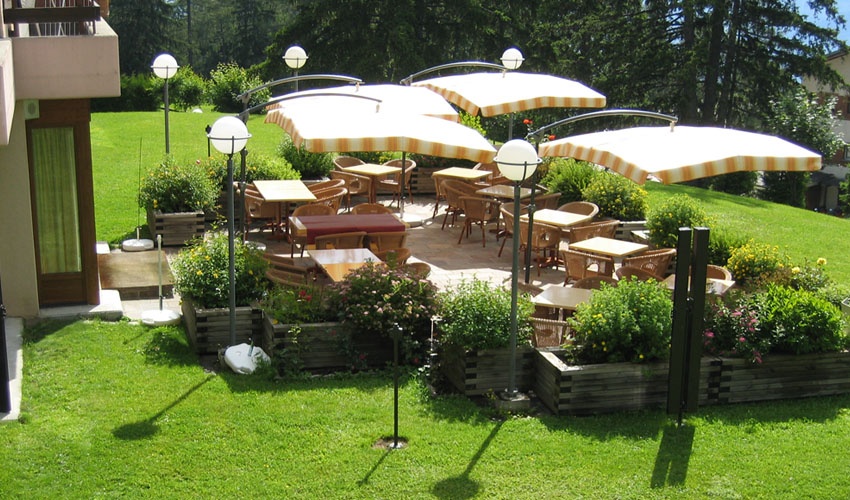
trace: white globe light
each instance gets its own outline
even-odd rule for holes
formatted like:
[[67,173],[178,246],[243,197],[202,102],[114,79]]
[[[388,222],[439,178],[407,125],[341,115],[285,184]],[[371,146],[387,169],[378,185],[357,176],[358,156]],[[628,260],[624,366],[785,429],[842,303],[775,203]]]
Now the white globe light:
[[296,45],[288,48],[284,54],[283,58],[288,67],[294,69],[298,69],[304,66],[308,57],[305,50],[301,47]]
[[157,56],[154,60],[151,67],[156,76],[160,78],[167,79],[174,76],[179,68],[177,62],[173,56],[166,53],[164,53]]
[[513,181],[523,181],[531,176],[536,171],[538,164],[542,162],[533,146],[527,141],[520,139],[515,139],[509,141],[502,145],[494,159],[498,166],[502,175]]
[[503,52],[501,59],[502,63],[505,68],[511,70],[515,70],[519,68],[522,64],[524,60],[522,53],[516,48],[511,47]]
[[207,136],[210,140],[213,147],[218,151],[225,154],[231,155],[242,150],[246,145],[247,141],[251,136],[247,129],[246,125],[239,119],[233,116],[226,116],[217,120],[212,126]]

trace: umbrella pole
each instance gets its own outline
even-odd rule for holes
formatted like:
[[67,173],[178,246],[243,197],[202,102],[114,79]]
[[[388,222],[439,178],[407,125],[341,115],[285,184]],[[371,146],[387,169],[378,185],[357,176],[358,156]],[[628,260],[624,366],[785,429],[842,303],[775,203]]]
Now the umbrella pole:
[[404,206],[405,184],[406,156],[406,152],[402,152],[402,171],[400,175],[400,184],[401,182],[399,203],[400,209],[400,217],[403,221],[404,213]]

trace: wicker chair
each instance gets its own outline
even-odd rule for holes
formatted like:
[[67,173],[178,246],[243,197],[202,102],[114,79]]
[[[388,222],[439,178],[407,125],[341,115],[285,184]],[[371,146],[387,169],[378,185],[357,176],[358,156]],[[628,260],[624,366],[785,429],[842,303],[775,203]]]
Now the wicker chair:
[[581,279],[580,279],[573,283],[573,288],[590,289],[597,290],[602,288],[603,283],[613,287],[617,286],[618,282],[617,280],[610,276],[591,276]]
[[260,226],[259,230],[261,231],[267,227],[275,230],[275,222],[277,215],[276,207],[271,203],[267,203],[253,185],[247,184],[243,195],[245,206],[245,233],[249,231],[252,224],[259,222]]
[[[295,208],[290,217],[321,215],[335,215],[336,213],[331,206],[324,204],[311,203],[309,204],[301,205]],[[290,224],[290,232],[289,236],[291,247],[291,256],[294,256],[295,247],[299,245],[302,258],[306,244],[306,237],[301,236],[297,236],[292,232]]]
[[345,186],[345,180],[341,179],[337,179],[331,178],[331,179],[310,184],[307,187],[314,195],[318,192],[334,188],[343,187]]
[[[554,267],[557,267],[557,258],[561,237],[561,228],[545,224],[535,222],[531,226],[531,251],[535,254],[537,262],[538,276],[540,276],[540,270],[543,261],[548,261],[551,256]],[[529,235],[529,225],[527,221],[520,220],[520,248],[526,248]]]
[[363,248],[365,238],[367,234],[365,231],[354,231],[352,232],[327,234],[315,237],[315,245],[317,250],[330,249],[346,249]]
[[474,192],[477,188],[473,185],[464,182],[451,179],[445,179],[442,184],[446,199],[447,206],[441,230],[444,229],[449,216],[451,214],[451,224],[453,225],[457,219],[458,215],[463,213],[460,200],[461,196],[476,196]]
[[393,214],[392,209],[381,204],[377,203],[361,203],[351,208],[351,213],[355,215],[368,214]]
[[398,231],[394,232],[377,232],[369,233],[367,237],[369,247],[373,252],[390,250],[404,247],[407,239],[407,232]]
[[583,241],[597,236],[610,238],[614,238],[616,231],[619,226],[619,221],[615,220],[593,222],[568,228],[568,231],[563,231],[571,244],[579,241]]
[[375,252],[373,252],[382,262],[390,264],[391,266],[403,266],[411,256],[411,252],[409,248],[398,248]]
[[346,209],[350,211],[351,207],[351,196],[364,195],[368,197],[371,187],[371,180],[369,177],[341,170],[336,170],[330,173],[331,179],[338,180],[340,179],[344,181],[344,187],[349,191],[346,195]]
[[422,279],[426,279],[430,275],[431,271],[431,266],[425,262],[409,262],[402,266],[412,274]]
[[502,175],[500,170],[497,164],[493,162],[487,163],[478,163],[472,168],[475,170],[485,170],[491,172],[491,176],[486,177],[482,180],[475,183],[479,187],[486,187],[501,184],[511,184],[512,181],[506,177]]
[[317,198],[314,204],[323,204],[332,208],[335,215],[339,210],[343,198],[348,194],[348,190],[344,187],[335,187],[333,188],[316,191],[313,193]]
[[707,267],[707,278],[713,279],[728,280],[733,280],[732,274],[729,270],[724,267],[709,264]]
[[307,282],[303,280],[300,274],[288,272],[273,268],[266,269],[265,275],[268,280],[277,285],[286,287],[299,288],[304,286]]
[[499,203],[493,199],[467,196],[460,196],[459,198],[461,209],[465,215],[465,222],[457,243],[460,244],[465,234],[468,238],[473,224],[477,224],[481,227],[482,237],[482,247],[486,247],[486,236],[485,227],[488,222],[496,222],[498,231],[499,209]]
[[296,280],[304,283],[315,282],[317,278],[315,267],[306,267],[298,265],[293,258],[287,257],[269,252],[264,252],[263,257],[269,264],[269,269],[289,274],[288,278],[281,274],[280,277],[284,277],[289,280],[293,280],[294,276],[299,278]]
[[364,162],[358,158],[343,155],[335,157],[333,161],[336,169],[342,169],[348,167],[360,165],[364,164]]
[[570,332],[569,324],[565,321],[553,319],[533,317],[529,319],[533,328],[533,333],[532,342],[534,347],[539,348],[543,348],[560,347],[570,336]]
[[614,271],[614,258],[578,251],[570,248],[562,250],[560,253],[565,266],[565,276],[564,287],[571,281],[576,281],[593,276],[604,276],[611,277]]
[[623,259],[622,265],[642,269],[658,276],[666,276],[669,266],[676,254],[676,249],[670,248],[648,250],[639,255],[631,257],[627,257]]
[[[501,257],[504,247],[508,239],[513,237],[514,223],[513,208],[513,204],[502,204],[500,208],[500,212],[504,221],[504,229],[502,235],[503,239],[498,254],[499,257]],[[527,212],[527,208],[520,208],[520,215],[521,215]]]
[[558,207],[558,210],[586,215],[594,217],[599,213],[599,207],[595,204],[591,202],[581,201],[572,201],[564,204]]
[[551,209],[553,210],[558,208],[558,203],[562,193],[557,192],[555,193],[550,193],[535,197],[535,206],[537,210],[547,209]]
[[398,180],[403,177],[404,187],[405,192],[410,196],[411,182],[412,174],[416,167],[416,162],[409,159],[404,160],[404,168],[401,159],[386,161],[383,165],[403,168],[403,176],[390,176],[377,182],[376,187],[377,192],[390,192],[394,195],[390,205],[397,200],[401,200],[399,203],[403,203],[401,199],[402,191],[402,185]]
[[657,282],[663,282],[664,278],[645,270],[628,266],[622,266],[616,270],[615,274],[619,280],[636,279],[644,281],[653,280]]

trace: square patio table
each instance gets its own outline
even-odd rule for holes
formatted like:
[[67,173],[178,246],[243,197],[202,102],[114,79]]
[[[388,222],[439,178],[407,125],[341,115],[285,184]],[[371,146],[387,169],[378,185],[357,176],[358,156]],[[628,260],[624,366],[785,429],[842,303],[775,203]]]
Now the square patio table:
[[624,257],[640,253],[648,249],[648,245],[609,238],[597,236],[589,239],[569,244],[569,248],[596,254],[612,257],[616,259],[621,259]]
[[[477,190],[476,193],[482,196],[490,197],[502,200],[514,200],[514,186],[503,184],[495,185]],[[529,198],[532,192],[530,188],[520,188],[520,198],[521,200]]]
[[[706,293],[713,295],[722,296],[735,285],[735,280],[726,280],[711,278],[707,278],[706,287]],[[672,274],[664,279],[664,283],[670,291],[674,290],[675,286],[675,274]],[[690,288],[690,277],[688,285]]]
[[344,167],[342,170],[366,176],[370,178],[369,203],[377,203],[377,183],[379,179],[388,175],[399,173],[403,170],[399,167],[395,167],[386,165],[370,164],[369,163],[348,167]]
[[363,266],[368,262],[381,262],[379,258],[367,248],[356,248],[354,249],[338,249],[316,250],[308,250],[308,254],[317,264],[333,281],[337,282],[342,281],[349,272]]
[[261,196],[266,202],[275,203],[276,208],[275,219],[275,232],[282,231],[281,227],[283,218],[282,207],[283,203],[304,202],[311,202],[316,201],[316,197],[301,180],[258,180],[253,182]]
[[[592,219],[593,216],[581,214],[550,209],[542,209],[534,211],[534,222],[539,222],[562,228],[573,226]],[[522,220],[527,221],[529,216],[525,214],[521,216]]]
[[555,286],[551,286],[532,298],[532,302],[537,305],[559,309],[563,311],[571,312],[576,310],[578,304],[589,301],[591,297],[596,290],[570,287]]

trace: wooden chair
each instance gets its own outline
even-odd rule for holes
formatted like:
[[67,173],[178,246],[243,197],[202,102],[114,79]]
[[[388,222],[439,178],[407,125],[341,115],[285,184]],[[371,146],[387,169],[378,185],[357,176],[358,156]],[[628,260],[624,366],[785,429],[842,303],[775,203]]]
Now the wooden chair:
[[316,282],[316,267],[306,267],[298,265],[293,258],[287,257],[269,252],[264,252],[263,257],[269,264],[269,269],[279,271],[279,277],[285,277],[284,272],[289,276],[285,279],[297,281],[304,283]]
[[336,170],[330,173],[331,179],[337,180],[340,179],[344,181],[344,186],[348,191],[345,198],[346,200],[346,209],[350,211],[351,209],[351,196],[364,195],[368,197],[371,187],[371,180],[369,177],[353,173],[340,170]]
[[345,183],[344,179],[337,179],[331,178],[331,179],[310,184],[306,187],[315,195],[317,192],[335,188],[344,187]]
[[348,167],[360,165],[364,164],[365,162],[355,157],[342,155],[334,158],[333,162],[337,170],[342,169]]
[[560,347],[570,335],[571,331],[567,322],[555,319],[532,317],[530,320],[533,330],[532,343],[535,348],[545,348]]
[[468,196],[460,196],[459,198],[461,209],[465,215],[465,222],[457,243],[460,244],[465,234],[468,238],[473,224],[477,224],[481,227],[482,237],[482,247],[486,247],[486,234],[485,227],[488,222],[497,222],[497,229],[498,231],[499,209],[499,203],[492,199]]
[[391,214],[394,212],[390,208],[379,203],[361,203],[351,208],[351,213],[355,215],[368,214]]
[[490,176],[486,177],[482,180],[475,183],[479,187],[486,187],[501,184],[511,184],[512,181],[506,177],[502,175],[498,165],[494,162],[489,162],[487,163],[478,163],[472,168],[475,170],[485,170],[491,172]]
[[[498,254],[499,258],[503,251],[505,245],[508,239],[513,237],[514,223],[513,208],[513,204],[502,204],[500,208],[500,212],[504,221],[504,227],[502,235],[503,239]],[[520,215],[521,215],[527,212],[527,208],[520,208]]]
[[603,283],[613,287],[617,286],[617,280],[610,276],[590,276],[578,280],[573,283],[573,288],[590,289],[596,290],[601,289]]
[[707,278],[713,279],[728,280],[733,280],[732,274],[729,270],[724,267],[715,265],[708,264],[707,269]]
[[562,204],[557,210],[587,215],[594,217],[599,213],[599,208],[595,203],[584,201],[575,201]]
[[[402,183],[398,180],[403,178],[403,184],[405,192],[409,197],[411,187],[410,185],[413,172],[416,167],[415,161],[408,159],[404,160],[404,167],[401,159],[386,161],[384,165],[402,168],[403,175],[393,176],[388,176],[387,178],[379,180],[376,184],[376,188],[377,192],[391,192],[393,195],[390,205],[397,200],[401,200]],[[400,205],[404,201],[399,201]]]
[[437,176],[431,175],[434,182],[435,192],[435,201],[434,210],[432,215],[432,219],[436,218],[439,207],[440,202],[446,200],[445,195],[443,191],[442,184],[445,179],[441,176]]
[[243,195],[245,206],[245,233],[249,231],[252,225],[259,222],[260,224],[259,229],[261,233],[264,228],[270,228],[275,229],[275,224],[277,212],[274,204],[265,202],[265,200],[256,189],[249,189],[250,185],[246,185]]
[[391,267],[396,266],[403,266],[411,256],[411,252],[409,248],[401,248],[391,249],[377,252],[373,252],[381,261],[390,265]]
[[533,223],[530,228],[528,222],[520,220],[520,249],[526,248],[528,243],[529,229],[531,232],[531,251],[535,254],[537,262],[538,276],[540,276],[540,270],[542,262],[551,260],[557,269],[557,258],[561,237],[561,229],[557,227],[541,223]]
[[369,247],[373,252],[389,250],[401,248],[405,246],[407,235],[407,231],[397,231],[395,232],[377,232],[369,233],[367,237]]
[[612,276],[614,269],[614,258],[578,251],[570,248],[559,251],[565,266],[565,276],[564,287],[571,281],[577,281],[592,276]]
[[610,238],[614,238],[620,221],[614,220],[606,221],[593,222],[582,225],[571,227],[564,231],[565,235],[570,243],[574,243],[579,241],[583,241],[597,236]]
[[316,191],[313,193],[317,198],[314,204],[323,204],[332,208],[335,215],[339,211],[343,198],[347,195],[348,191],[345,187],[335,187],[333,188]]
[[451,214],[451,225],[454,225],[457,218],[463,211],[461,204],[460,197],[465,196],[476,196],[474,192],[477,188],[473,185],[452,179],[445,179],[442,184],[446,199],[447,206],[443,222],[441,229],[444,229],[449,216]]
[[562,193],[557,192],[555,193],[550,193],[535,197],[535,206],[536,210],[549,209],[554,210],[558,208],[558,203]]
[[658,276],[666,276],[670,264],[676,253],[676,249],[668,248],[648,250],[639,255],[631,257],[623,258],[622,265],[642,269]]
[[638,279],[644,281],[653,280],[660,283],[664,280],[664,278],[645,270],[638,268],[627,266],[622,266],[616,270],[615,274],[619,280]]
[[330,249],[344,249],[363,248],[365,238],[367,234],[365,231],[354,231],[352,232],[328,234],[315,237],[315,246],[317,250]]
[[[321,215],[336,215],[336,213],[331,206],[324,204],[311,203],[309,204],[301,205],[295,208],[290,217]],[[294,256],[294,251],[296,246],[300,246],[301,257],[303,257],[304,248],[306,245],[307,239],[303,236],[296,236],[292,230],[290,224],[290,232],[289,236],[291,247],[291,256]]]

